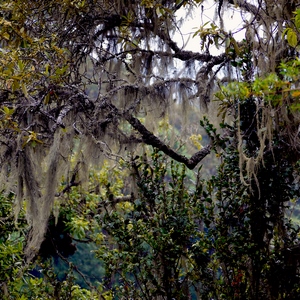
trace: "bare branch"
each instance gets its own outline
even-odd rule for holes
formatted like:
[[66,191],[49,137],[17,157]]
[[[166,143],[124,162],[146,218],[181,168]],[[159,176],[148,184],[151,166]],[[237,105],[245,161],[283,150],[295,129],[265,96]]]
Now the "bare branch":
[[156,136],[147,129],[138,119],[127,113],[125,116],[125,118],[133,127],[135,129],[142,135],[143,142],[156,148],[163,152],[170,157],[177,161],[186,165],[190,169],[194,169],[199,162],[211,152],[211,144],[205,147],[196,153],[189,159],[184,156],[179,154],[172,149],[168,146]]

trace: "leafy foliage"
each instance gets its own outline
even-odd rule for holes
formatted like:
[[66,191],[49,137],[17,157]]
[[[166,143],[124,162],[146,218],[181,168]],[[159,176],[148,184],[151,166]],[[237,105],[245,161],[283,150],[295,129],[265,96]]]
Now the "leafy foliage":
[[208,249],[199,254],[207,261],[195,261],[195,249],[201,245],[210,244],[203,231],[203,221],[201,216],[206,218],[204,210],[205,200],[199,197],[199,192],[203,188],[200,180],[196,187],[196,191],[192,193],[186,189],[186,179],[185,168],[180,169],[178,165],[171,163],[171,169],[166,168],[167,163],[161,154],[154,152],[151,161],[142,164],[139,168],[139,178],[137,182],[139,189],[138,197],[129,205],[123,207],[122,211],[106,213],[103,220],[99,220],[103,227],[102,246],[95,252],[99,258],[104,261],[106,268],[106,284],[111,287],[115,294],[124,299],[132,297],[136,299],[149,299],[160,296],[170,298],[185,299],[189,293],[190,286],[197,283],[203,277],[202,273],[207,273]]

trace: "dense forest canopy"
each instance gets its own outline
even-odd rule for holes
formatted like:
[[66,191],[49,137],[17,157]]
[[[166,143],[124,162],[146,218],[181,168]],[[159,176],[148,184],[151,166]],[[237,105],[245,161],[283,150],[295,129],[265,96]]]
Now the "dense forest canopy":
[[[52,211],[57,219],[61,208],[73,197],[69,196],[79,186],[85,189],[91,188],[91,174],[101,173],[100,180],[91,190],[99,195],[99,184],[105,186],[106,190],[101,197],[106,197],[112,210],[118,201],[143,199],[149,202],[151,190],[159,199],[173,195],[175,210],[186,217],[186,222],[207,218],[206,227],[216,230],[205,242],[220,241],[211,253],[225,252],[217,258],[223,269],[224,284],[239,277],[239,285],[231,284],[230,295],[238,299],[246,294],[250,300],[267,296],[271,299],[296,291],[297,262],[291,272],[295,277],[287,283],[278,283],[281,279],[259,275],[268,269],[279,270],[266,259],[275,248],[274,257],[286,256],[287,247],[298,247],[295,229],[285,223],[285,207],[291,200],[295,202],[299,197],[299,55],[300,1],[224,0],[215,1],[195,0],[170,1],[166,0],[116,1],[83,0],[16,1],[1,1],[0,8],[0,99],[1,111],[0,128],[1,188],[14,205],[15,220],[24,209],[27,220],[31,227],[27,234],[24,252],[28,264],[35,258],[45,237]],[[203,158],[210,155],[219,157],[219,172],[204,184],[198,176],[191,196],[184,187],[186,175],[174,167],[168,171],[160,160],[162,152],[166,160],[170,159],[191,170],[198,170]],[[238,261],[247,258],[247,267],[231,267],[230,256],[222,247],[232,250],[232,243],[226,244],[227,234],[234,232],[234,227],[246,231],[244,238],[249,244],[249,253],[237,257]],[[196,276],[209,297],[223,298],[209,292],[220,273],[216,268],[214,275],[206,273],[207,263],[198,266],[202,271]],[[185,48],[187,39],[180,30],[186,20],[192,16],[196,22],[189,37],[200,42],[192,51]],[[186,299],[175,292],[180,286],[161,287],[167,298]],[[165,191],[159,184],[159,173],[162,180],[173,181],[173,194]],[[240,24],[233,32],[226,29],[233,15],[239,16]],[[172,206],[168,201],[155,209],[149,204],[151,214]],[[182,231],[191,236],[204,229],[203,224],[195,232],[190,228]],[[200,120],[208,135],[201,143]],[[112,189],[113,181],[123,184],[114,195]],[[210,202],[201,211],[197,198]],[[107,161],[122,169],[122,176],[112,167],[108,167]],[[112,235],[121,233],[114,227],[107,231]],[[81,228],[88,227],[83,214]],[[155,154],[150,154],[147,146],[152,146]],[[184,199],[187,208],[183,208],[179,202]],[[151,294],[144,294],[145,299],[153,299]],[[134,214],[128,224],[139,218]],[[193,249],[202,247],[198,240]],[[149,174],[140,170],[149,167]],[[272,280],[280,286],[275,289]],[[182,193],[176,190],[180,185]],[[115,224],[115,219],[108,224]]]

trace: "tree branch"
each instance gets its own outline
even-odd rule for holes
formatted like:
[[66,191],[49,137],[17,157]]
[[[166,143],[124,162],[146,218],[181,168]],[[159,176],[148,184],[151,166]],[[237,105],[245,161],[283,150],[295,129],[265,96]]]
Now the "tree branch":
[[244,0],[229,0],[228,3],[234,5],[238,6],[247,12],[253,15],[256,20],[257,18],[258,22],[260,19],[264,19],[266,17],[266,13],[258,7],[254,6],[256,5],[251,4]]
[[145,144],[150,145],[158,149],[163,152],[170,157],[177,161],[186,165],[190,169],[194,169],[199,162],[211,152],[211,145],[206,146],[199,151],[194,154],[190,159],[176,152],[168,146],[162,141],[147,129],[139,120],[131,115],[130,113],[125,114],[125,118],[133,127],[135,129],[142,135],[142,139]]
[[120,56],[124,56],[126,54],[130,54],[143,53],[148,54],[154,56],[156,55],[160,57],[170,57],[177,58],[183,61],[194,60],[200,61],[203,62],[208,62],[211,60],[216,59],[216,57],[209,54],[204,53],[192,52],[194,51],[181,50],[178,48],[175,49],[179,49],[177,52],[173,53],[165,51],[161,51],[149,50],[140,48],[136,48],[134,49],[126,50],[115,54],[111,54],[110,56],[105,57],[101,57],[98,59],[102,62],[105,62]]

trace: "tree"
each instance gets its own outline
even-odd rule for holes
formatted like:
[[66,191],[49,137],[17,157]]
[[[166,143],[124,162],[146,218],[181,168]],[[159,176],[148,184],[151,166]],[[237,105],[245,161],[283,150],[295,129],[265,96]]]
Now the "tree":
[[[175,27],[174,13],[185,4],[143,2],[139,5],[129,2],[83,1],[76,3],[65,1],[49,1],[42,4],[16,1],[2,3],[3,16],[1,32],[4,39],[2,43],[2,115],[3,147],[2,156],[4,177],[9,176],[13,185],[17,182],[16,190],[19,206],[26,193],[28,217],[32,227],[26,250],[27,258],[31,259],[42,241],[49,215],[61,177],[70,175],[70,158],[77,146],[77,169],[83,174],[91,163],[98,163],[102,156],[113,156],[124,148],[144,143],[157,147],[175,159],[184,163],[192,169],[209,151],[209,146],[194,154],[190,159],[178,153],[157,137],[139,121],[138,116],[147,114],[147,120],[152,115],[165,114],[169,103],[178,92],[173,88],[179,85],[186,95],[190,85],[196,82],[190,78],[170,78],[166,80],[155,74],[162,73],[173,56],[171,48],[185,61],[194,56],[191,52],[181,51],[171,39],[171,32]],[[197,60],[211,60],[211,55],[200,55]],[[94,92],[89,96],[86,92],[89,86],[94,86]],[[136,130],[140,134],[135,134],[132,130]],[[64,163],[66,167],[57,167]]]
[[[245,295],[250,298],[294,296],[298,269],[292,269],[292,279],[287,283],[271,276],[265,269],[290,271],[291,260],[297,260],[295,253],[297,246],[295,230],[285,222],[285,207],[289,200],[300,197],[297,191],[299,168],[299,99],[298,83],[299,71],[298,50],[299,20],[298,1],[259,1],[252,3],[243,0],[231,1],[215,1],[216,19],[209,24],[200,24],[193,37],[200,38],[199,50],[187,51],[175,38],[186,15],[199,5],[203,17],[208,1],[81,1],[48,1],[2,1],[1,6],[1,120],[1,181],[5,190],[15,192],[17,200],[15,215],[19,213],[25,198],[27,219],[32,227],[28,234],[25,255],[30,262],[38,252],[45,235],[52,207],[58,218],[57,207],[75,187],[87,185],[90,166],[101,167],[104,158],[124,163],[138,176],[141,166],[134,167],[136,159],[144,152],[139,145],[149,145],[190,169],[194,169],[213,149],[222,160],[218,175],[212,178],[205,193],[209,194],[217,211],[217,218],[206,226],[215,229],[209,231],[210,238],[217,243],[211,247],[222,269],[223,293],[237,299]],[[191,155],[182,146],[187,143],[188,110],[197,107],[215,118],[218,113],[221,125],[217,129],[206,119],[201,123],[210,135],[211,142]],[[105,183],[104,195],[112,204],[121,199],[137,199],[139,194],[133,184],[117,192],[112,191],[109,181]],[[238,9],[243,24],[233,32],[226,31],[226,14]],[[232,259],[233,241],[246,242],[250,253],[236,254],[237,264]],[[169,123],[168,134],[161,133],[159,121]],[[77,219],[79,231],[87,225],[86,221]],[[237,40],[236,33],[245,30],[245,39]],[[182,107],[182,116],[174,116],[173,112],[178,111],[178,106]],[[246,256],[250,266],[242,267],[241,263]],[[275,263],[278,256],[283,265],[281,270]],[[211,53],[215,47],[219,50],[218,56]],[[211,101],[213,97],[218,100],[217,108]],[[277,279],[278,291],[271,281]],[[215,269],[213,278],[220,276]],[[134,180],[140,183],[141,177]]]

